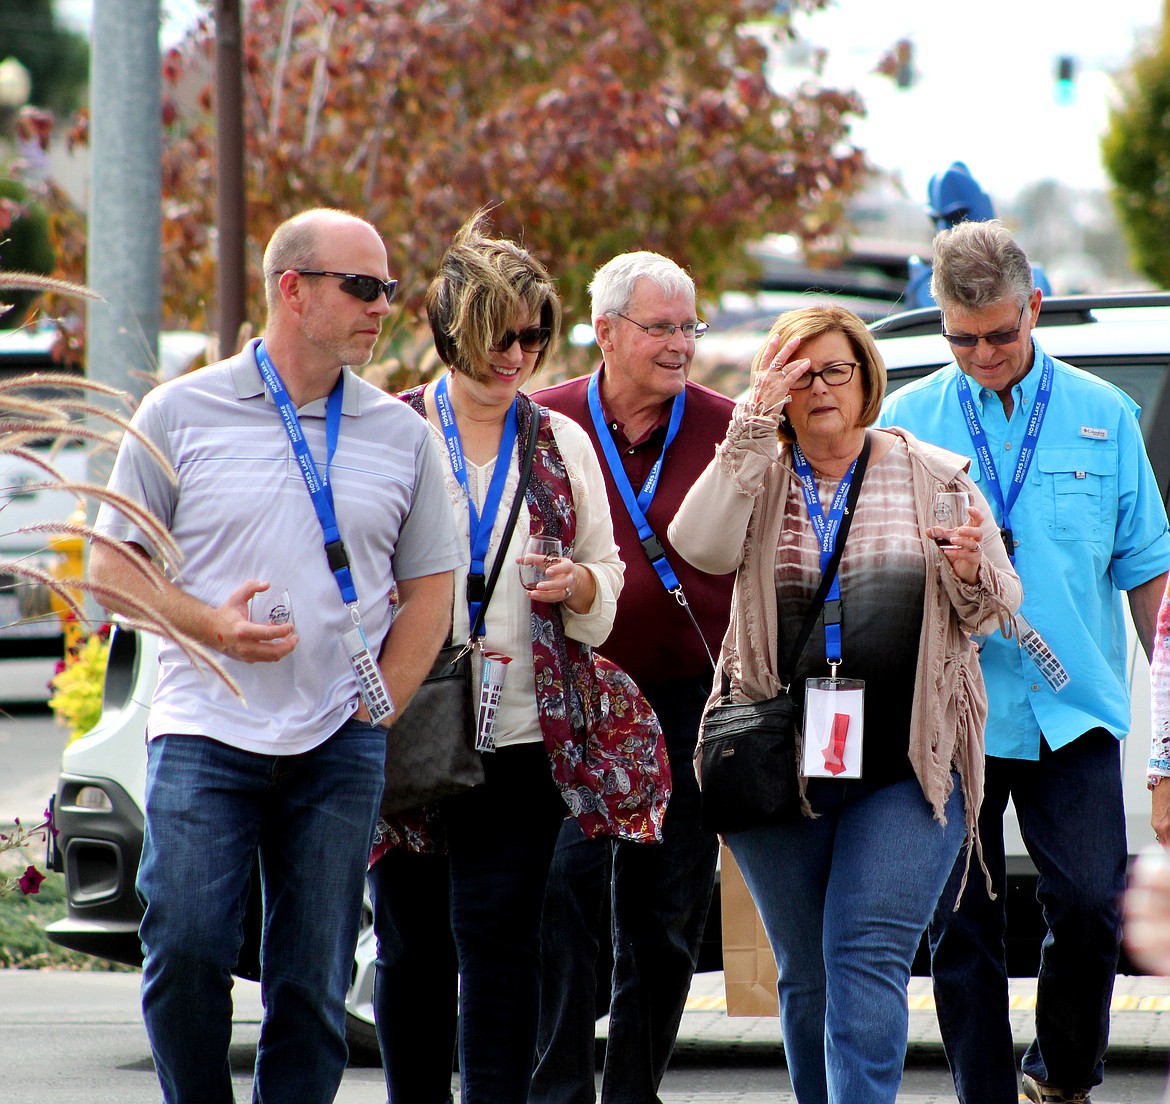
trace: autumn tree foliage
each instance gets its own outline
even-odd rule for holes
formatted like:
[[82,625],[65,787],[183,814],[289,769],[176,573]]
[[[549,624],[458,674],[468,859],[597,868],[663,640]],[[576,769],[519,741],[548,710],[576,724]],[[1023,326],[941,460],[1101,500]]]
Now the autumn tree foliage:
[[1166,228],[1170,221],[1170,129],[1166,128],[1170,110],[1170,25],[1164,24],[1159,34],[1151,37],[1150,44],[1136,55],[1121,79],[1121,95],[1111,111],[1108,128],[1102,140],[1103,163],[1113,182],[1112,197],[1129,246],[1133,267],[1161,287],[1170,287],[1170,252],[1166,240]]
[[[861,107],[851,94],[810,85],[784,96],[768,88],[761,33],[785,37],[790,29],[770,0],[649,0],[636,4],[605,0],[254,0],[244,8],[245,117],[251,320],[263,319],[259,265],[263,244],[282,218],[318,203],[349,208],[369,218],[383,232],[406,307],[416,308],[444,246],[470,212],[489,204],[497,230],[519,238],[552,268],[571,312],[584,313],[586,284],[594,268],[619,251],[645,247],[667,253],[692,271],[705,294],[748,278],[743,245],[767,232],[787,232],[813,244],[839,228],[844,201],[866,172],[863,155],[848,145],[848,121]],[[214,27],[208,17],[165,59],[164,255],[167,325],[211,328],[214,321],[215,187],[213,88]],[[789,9],[819,9],[825,0],[791,0]]]

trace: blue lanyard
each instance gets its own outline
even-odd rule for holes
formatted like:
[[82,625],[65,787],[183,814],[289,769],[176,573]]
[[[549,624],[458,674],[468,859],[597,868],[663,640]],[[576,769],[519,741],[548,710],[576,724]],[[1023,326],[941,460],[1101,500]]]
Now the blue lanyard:
[[685,408],[685,388],[673,399],[672,410],[663,447],[640,491],[636,496],[623,466],[611,433],[605,421],[599,393],[600,368],[590,378],[587,390],[588,404],[597,438],[601,445],[603,458],[646,553],[665,588],[678,597],[681,593],[681,584],[667,560],[663,546],[653,531],[646,517],[656,492],[666,454],[680,428]]
[[303,477],[323,532],[328,565],[337,582],[343,601],[350,606],[355,606],[358,600],[347,553],[339,534],[329,476],[330,468],[338,444],[342,413],[343,389],[343,374],[339,377],[328,397],[326,405],[326,432],[327,454],[324,480],[319,474],[298,418],[296,408],[262,341],[255,346],[256,361],[263,380],[273,398]]
[[[471,561],[467,585],[467,597],[470,625],[476,625],[485,590],[485,563],[491,535],[500,506],[512,452],[516,441],[518,424],[517,403],[514,399],[507,413],[495,467],[484,504],[482,518],[478,512],[470,492],[461,439],[448,392],[448,375],[443,375],[436,385],[434,396],[453,472],[467,496],[469,516],[469,537]],[[505,554],[506,550],[501,548],[499,555]]]
[[960,371],[957,382],[958,396],[972,445],[991,498],[998,509],[1001,520],[1001,534],[1010,559],[1015,562],[1014,542],[1010,520],[1011,511],[1021,491],[1034,455],[1038,439],[1051,397],[1054,377],[1053,363],[1046,353],[1038,349],[1044,360],[1037,393],[1018,455],[1016,466],[1005,498],[986,434],[982,426],[966,374]]
[[[801,481],[807,512],[820,546],[820,567],[823,575],[832,557],[857,461],[855,460],[839,483],[830,505],[830,511],[827,518],[820,503],[814,472],[798,444],[794,443],[792,447],[794,466]],[[834,574],[825,602],[825,635],[826,657],[830,666],[834,668],[841,663],[842,655],[840,589],[839,571]]]

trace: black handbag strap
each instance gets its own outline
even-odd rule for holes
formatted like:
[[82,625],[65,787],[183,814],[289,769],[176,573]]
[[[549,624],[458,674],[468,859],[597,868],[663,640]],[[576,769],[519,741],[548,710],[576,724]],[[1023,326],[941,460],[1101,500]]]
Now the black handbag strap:
[[[862,449],[857,459],[845,505],[844,513],[837,534],[833,551],[786,664],[778,674],[783,692],[788,693],[800,657],[817,622],[841,560],[867,465],[871,446],[870,436],[867,431]],[[728,699],[730,694],[730,680],[725,668],[722,672],[721,698]]]
[[482,633],[488,606],[501,570],[530,479],[539,431],[539,408],[528,399],[531,413],[528,436],[517,488],[491,571],[485,585],[484,595],[474,624],[469,635],[469,642],[477,641]]

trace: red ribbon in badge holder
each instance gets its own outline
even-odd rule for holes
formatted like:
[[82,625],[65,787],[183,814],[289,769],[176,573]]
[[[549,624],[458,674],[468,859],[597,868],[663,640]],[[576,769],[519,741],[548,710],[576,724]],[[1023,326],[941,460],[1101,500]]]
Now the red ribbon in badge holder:
[[494,728],[498,704],[508,665],[511,661],[511,657],[498,653],[484,651],[481,675],[480,706],[476,742],[476,751],[495,751]]
[[823,752],[826,769],[835,776],[845,771],[846,767],[843,760],[850,719],[850,715],[843,713],[835,713],[830,740]]

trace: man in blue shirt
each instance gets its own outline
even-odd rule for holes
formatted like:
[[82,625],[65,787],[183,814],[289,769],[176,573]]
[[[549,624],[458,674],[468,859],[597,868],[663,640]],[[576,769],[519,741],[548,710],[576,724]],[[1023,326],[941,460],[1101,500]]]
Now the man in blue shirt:
[[961,1104],[1013,1104],[1017,1099],[1003,942],[1006,877],[1002,822],[1008,797],[1015,803],[1024,840],[1038,867],[1037,893],[1048,927],[1037,984],[1036,1036],[1022,1059],[1024,1096],[1038,1104],[1089,1103],[1091,1088],[1100,1083],[1120,936],[1119,902],[1127,859],[1119,745],[1130,723],[1121,592],[1126,591],[1139,637],[1149,655],[1170,552],[1166,513],[1142,442],[1135,404],[1113,385],[1048,356],[1032,335],[1042,302],[1026,255],[1001,223],[962,223],[935,236],[932,289],[956,363],[894,393],[884,406],[879,424],[901,426],[928,441],[973,457],[971,473],[993,508],[1024,587],[1020,640],[988,637],[981,656],[989,700],[986,785],[978,829],[996,900],[973,878],[954,909],[967,857],[961,855],[930,929],[935,996],[946,1053]]

